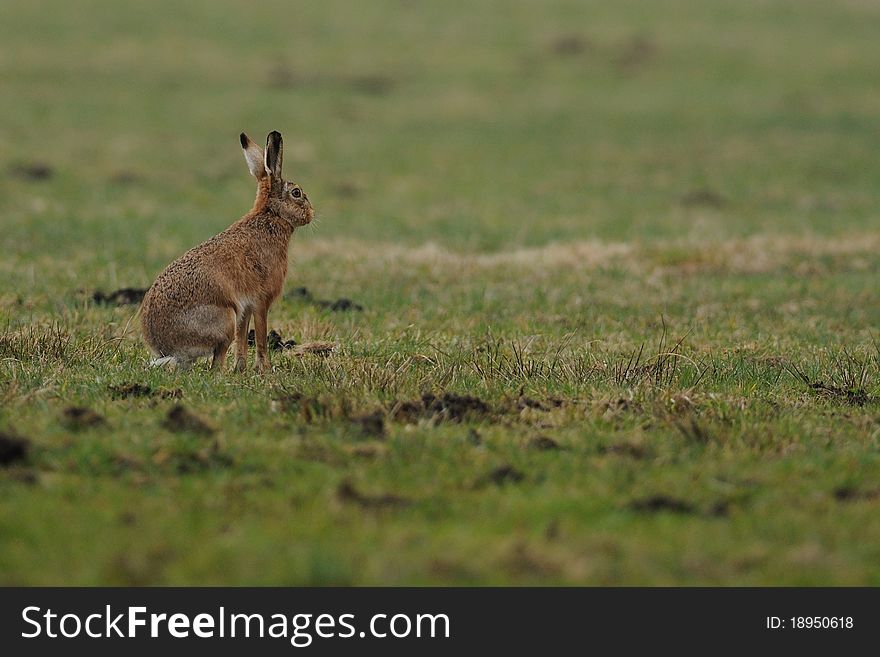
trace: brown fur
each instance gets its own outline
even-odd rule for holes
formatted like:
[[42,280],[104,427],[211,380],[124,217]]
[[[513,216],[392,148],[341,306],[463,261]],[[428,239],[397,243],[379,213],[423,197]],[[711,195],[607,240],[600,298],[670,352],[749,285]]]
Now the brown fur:
[[154,363],[175,362],[178,367],[187,368],[198,358],[213,355],[212,370],[223,366],[228,348],[234,341],[236,345],[236,370],[244,371],[246,367],[247,335],[251,317],[254,321],[258,371],[264,371],[269,365],[267,345],[267,316],[269,308],[280,294],[287,271],[289,241],[296,227],[310,223],[314,213],[308,198],[299,186],[282,178],[283,144],[279,133],[273,132],[268,135],[266,153],[242,132],[241,143],[250,170],[257,180],[257,192],[253,209],[224,231],[190,250],[173,262],[161,273],[145,295],[141,309],[141,321],[144,338],[157,359]]

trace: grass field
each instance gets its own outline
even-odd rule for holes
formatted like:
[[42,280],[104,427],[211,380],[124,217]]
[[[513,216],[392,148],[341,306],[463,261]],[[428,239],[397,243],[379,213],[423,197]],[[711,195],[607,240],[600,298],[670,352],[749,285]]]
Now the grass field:
[[[679,0],[660,3],[515,0],[502,3],[203,2],[12,2],[2,9],[0,35],[0,584],[255,584],[880,585],[880,98],[876,85],[880,4],[858,1]],[[320,217],[293,237],[286,297],[273,306],[268,324],[286,339],[333,342],[330,354],[274,352],[268,375],[150,370],[133,304],[97,303],[93,293],[148,286],[167,263],[248,211],[254,190],[237,142],[242,129],[260,141],[274,128],[285,136],[285,173],[305,187]],[[316,301],[341,298],[363,306],[334,310]]]

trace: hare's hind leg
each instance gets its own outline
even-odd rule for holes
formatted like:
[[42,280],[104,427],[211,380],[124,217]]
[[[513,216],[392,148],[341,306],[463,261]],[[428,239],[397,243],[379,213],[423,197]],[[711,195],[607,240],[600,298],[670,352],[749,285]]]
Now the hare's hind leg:
[[215,346],[213,353],[211,368],[213,370],[223,369],[228,349],[230,345],[231,341],[225,341]]
[[222,331],[214,345],[211,369],[214,370],[222,369],[225,363],[227,352],[235,336],[236,326],[235,312],[231,309],[226,309],[224,313],[225,316],[223,320]]
[[179,369],[186,370],[198,359],[213,355],[212,370],[223,365],[227,350],[234,336],[234,313],[232,309],[214,305],[202,305],[188,309],[177,316],[174,327],[170,333],[174,336],[172,345],[166,350],[176,361]]

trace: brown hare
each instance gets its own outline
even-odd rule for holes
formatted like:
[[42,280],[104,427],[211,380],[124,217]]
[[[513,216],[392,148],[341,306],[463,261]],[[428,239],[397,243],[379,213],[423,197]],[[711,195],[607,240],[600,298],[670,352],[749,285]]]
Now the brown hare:
[[172,363],[185,370],[199,358],[213,355],[212,370],[223,366],[228,348],[234,341],[236,346],[236,371],[246,370],[248,327],[253,314],[256,343],[256,370],[265,371],[269,364],[267,348],[267,316],[269,309],[281,291],[287,270],[289,241],[295,229],[311,222],[315,211],[299,185],[282,179],[283,147],[281,133],[274,131],[268,134],[265,152],[244,133],[239,136],[249,171],[257,179],[257,193],[253,208],[224,231],[190,250],[169,265],[158,277],[145,295],[141,309],[141,322],[144,338],[154,355],[153,365]]

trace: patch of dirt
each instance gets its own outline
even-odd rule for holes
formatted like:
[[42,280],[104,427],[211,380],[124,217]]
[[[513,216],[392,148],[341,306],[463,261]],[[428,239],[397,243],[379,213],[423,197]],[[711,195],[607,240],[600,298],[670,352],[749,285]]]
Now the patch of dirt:
[[169,410],[162,424],[167,430],[178,433],[183,432],[189,432],[204,435],[210,435],[216,432],[216,428],[203,419],[185,408],[184,406],[178,404]]
[[335,312],[344,311],[363,311],[364,309],[362,305],[344,297],[331,301],[323,300],[315,301],[317,306],[328,309]]
[[293,300],[300,300],[312,301],[313,297],[310,291],[307,287],[301,286],[290,289],[284,296],[285,298]]
[[[267,337],[267,342],[269,350],[281,351],[295,347],[298,343],[293,339],[284,340],[280,333],[275,330],[271,330]],[[249,336],[249,342],[250,340],[250,334]]]
[[269,69],[268,74],[267,87],[279,89],[290,89],[295,87],[303,81],[303,77],[290,68],[282,65],[276,65]]
[[481,479],[477,485],[493,484],[497,486],[502,486],[508,484],[514,484],[519,483],[525,479],[525,474],[510,464],[504,464],[495,468]]
[[548,411],[549,407],[540,401],[523,395],[521,395],[517,401],[516,405],[517,409],[522,410],[529,408],[544,411]]
[[488,403],[478,397],[470,395],[462,395],[447,392],[439,396],[429,393],[423,394],[421,400],[403,401],[397,402],[392,409],[392,416],[395,420],[409,422],[416,422],[420,419],[432,419],[439,422],[447,421],[456,422],[461,422],[466,419],[478,419],[483,418],[491,414],[492,410]]
[[559,450],[564,448],[554,439],[543,435],[539,435],[532,438],[528,443],[530,448],[544,451]]
[[179,399],[183,397],[183,391],[179,388],[169,390],[167,389],[154,389],[150,386],[135,382],[108,386],[111,395],[111,399],[116,400],[132,398],[150,398],[173,399]]
[[663,494],[648,497],[635,500],[628,505],[631,510],[644,513],[649,513],[668,512],[682,514],[691,514],[695,512],[694,507],[686,501]]
[[719,209],[728,205],[727,199],[717,191],[707,188],[700,188],[689,191],[680,198],[681,205],[687,207],[706,207]]
[[137,174],[131,171],[125,170],[121,170],[111,175],[109,179],[112,184],[125,185],[135,183],[140,181],[141,177]]
[[11,167],[10,172],[13,177],[33,181],[43,181],[51,179],[55,173],[53,168],[48,164],[40,162],[30,162],[32,163],[19,164]]
[[355,91],[364,94],[377,96],[386,95],[390,93],[395,89],[396,83],[394,79],[388,76],[378,75],[366,75],[354,76],[349,79],[349,87]]
[[359,492],[349,480],[344,480],[337,489],[336,493],[337,497],[341,502],[348,503],[353,503],[365,508],[375,509],[390,508],[402,508],[412,504],[411,500],[394,494],[370,495]]
[[228,468],[234,464],[233,458],[221,451],[216,439],[198,450],[178,450],[165,447],[161,448],[153,455],[152,460],[155,465],[165,467],[170,467],[179,474],[189,474],[217,468]]
[[475,446],[479,446],[483,445],[483,441],[482,436],[476,429],[470,428],[468,432],[468,441],[471,445]]
[[455,421],[461,421],[470,416],[484,416],[490,413],[490,406],[484,401],[478,397],[470,395],[460,395],[453,393],[445,393],[439,397],[432,394],[426,394],[422,396],[422,402],[426,411],[443,418]]
[[114,305],[118,306],[129,305],[136,305],[141,303],[148,289],[146,288],[135,288],[128,287],[121,288],[110,293],[105,293],[100,290],[96,290],[92,295],[92,299],[95,303],[103,305]]
[[285,294],[285,298],[292,300],[300,300],[315,306],[321,308],[336,312],[355,311],[363,311],[364,307],[360,304],[346,297],[342,297],[335,300],[322,299],[314,297],[310,290],[305,287],[296,287]]
[[621,45],[614,62],[618,69],[625,72],[632,72],[641,68],[652,62],[656,57],[658,52],[658,48],[653,38],[647,35],[635,35]]
[[559,56],[572,56],[580,54],[592,49],[593,45],[591,41],[583,35],[576,33],[560,34],[550,42],[549,48],[552,53]]
[[556,397],[551,397],[541,400],[526,396],[521,391],[515,404],[515,408],[520,411],[530,409],[547,412],[565,405],[566,400]]
[[63,422],[67,428],[75,431],[98,426],[105,424],[105,418],[99,414],[92,410],[84,407],[67,407],[62,413]]
[[414,423],[425,416],[425,409],[424,404],[420,401],[397,401],[392,408],[391,416],[394,420],[399,421]]
[[30,440],[8,433],[0,432],[0,467],[8,467],[13,464],[26,460],[30,450]]
[[707,514],[712,517],[722,518],[730,516],[731,503],[727,500],[722,500],[713,503],[709,508]]
[[352,182],[344,181],[335,185],[334,190],[337,196],[344,199],[352,199],[357,197],[360,193],[360,187]]
[[[293,339],[285,340],[277,330],[273,329],[269,331],[267,338],[267,346],[270,351],[281,351],[294,348],[298,343]],[[256,342],[255,337],[255,330],[252,329],[248,332],[247,341],[248,346],[255,346]]]
[[840,502],[845,502],[865,500],[876,500],[880,499],[880,490],[867,490],[869,491],[860,490],[853,486],[845,485],[837,488],[833,491],[833,495],[836,500]]
[[841,400],[850,405],[859,407],[864,406],[870,403],[874,400],[872,396],[862,389],[849,390],[825,384],[821,382],[808,383],[810,389],[822,395],[827,397]]
[[[38,476],[33,469],[27,467],[16,465],[14,465],[4,469],[6,479],[11,481],[22,484],[31,486],[36,484],[39,480]],[[3,468],[2,464],[0,464],[0,468]]]
[[356,416],[352,418],[352,422],[359,427],[362,434],[366,436],[375,437],[384,437],[386,433],[385,424],[385,414],[378,410],[372,413],[360,416]]

